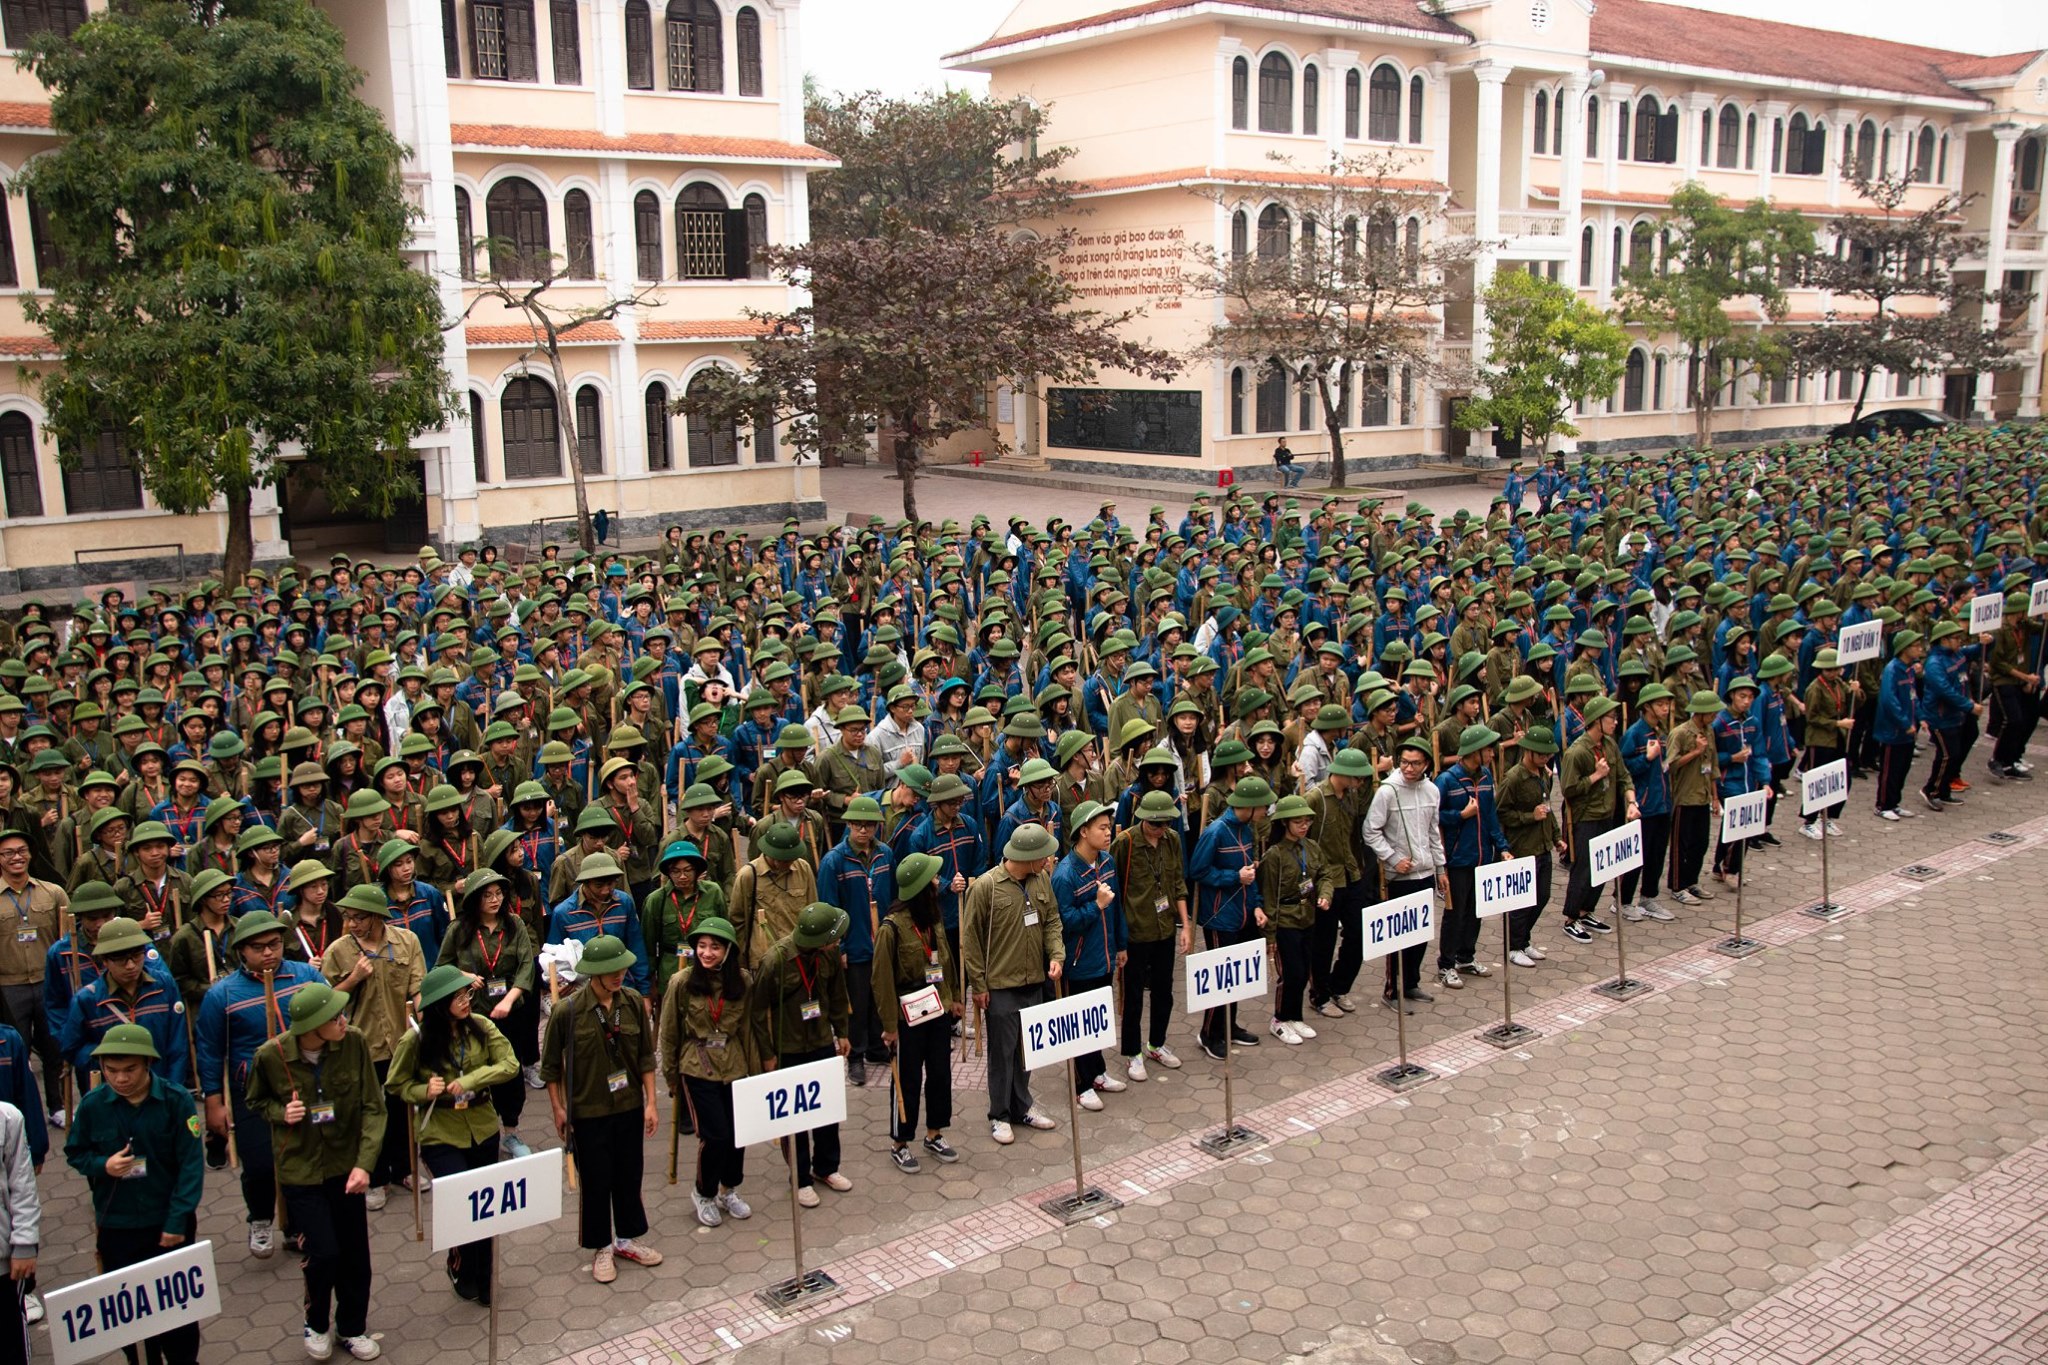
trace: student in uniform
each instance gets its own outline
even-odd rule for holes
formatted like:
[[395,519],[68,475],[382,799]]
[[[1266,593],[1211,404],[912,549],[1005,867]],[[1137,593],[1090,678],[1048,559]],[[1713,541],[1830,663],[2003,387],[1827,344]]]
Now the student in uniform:
[[1303,1017],[1303,1004],[1309,981],[1309,946],[1316,914],[1328,909],[1335,887],[1318,845],[1307,837],[1316,815],[1305,798],[1289,794],[1272,809],[1271,826],[1273,837],[1258,866],[1259,895],[1268,921],[1274,928],[1279,962],[1279,988],[1270,1025],[1271,1033],[1286,1045],[1297,1045],[1318,1035]]
[[662,1253],[636,1240],[649,1228],[641,1193],[645,1140],[657,1130],[657,1112],[653,1080],[656,1059],[651,1017],[640,994],[624,983],[637,958],[619,938],[605,932],[587,940],[578,968],[580,985],[549,1017],[539,1072],[547,1088],[556,1129],[574,1158],[582,1182],[580,1243],[593,1254],[592,1275],[599,1284],[615,1282],[617,1258],[652,1268],[663,1261]]
[[1047,983],[1060,980],[1064,955],[1059,912],[1044,868],[1057,852],[1057,842],[1042,824],[1021,824],[1003,846],[1001,863],[972,881],[961,911],[963,978],[986,1028],[988,1108],[992,1139],[1001,1146],[1014,1143],[1014,1122],[1039,1130],[1051,1130],[1056,1124],[1034,1104],[1023,1062],[1021,1010],[1044,1001]]
[[1500,735],[1489,727],[1474,721],[1461,729],[1455,748],[1456,758],[1438,778],[1440,832],[1450,893],[1439,938],[1439,979],[1446,988],[1461,989],[1465,977],[1490,975],[1490,968],[1477,960],[1479,932],[1476,898],[1477,867],[1495,860],[1506,850],[1506,838],[1498,822],[1491,760]]
[[[528,925],[510,910],[507,877],[487,868],[468,877],[456,917],[440,947],[436,966],[454,966],[473,981],[470,1008],[506,1037],[522,1069],[538,1059],[539,1014],[535,947]],[[502,1145],[507,1159],[531,1155],[529,1146],[515,1133],[524,1108],[526,1086],[520,1077],[509,1077],[493,1086],[490,1106],[502,1127]]]
[[356,1360],[375,1359],[382,1351],[366,1325],[373,1271],[365,1199],[384,1139],[386,1108],[377,1069],[363,1035],[344,1016],[350,997],[319,981],[306,984],[291,997],[289,1032],[265,1042],[255,1053],[249,1069],[247,1105],[268,1124],[289,1225],[304,1247],[305,1350],[313,1360],[329,1360],[337,1341]]
[[662,999],[658,1049],[670,1095],[683,1098],[699,1147],[691,1199],[700,1224],[716,1228],[728,1217],[741,1221],[751,1216],[751,1207],[738,1191],[744,1179],[744,1149],[735,1144],[732,1083],[757,1071],[750,974],[741,963],[735,930],[724,918],[707,915],[694,918],[687,926],[687,951]]
[[921,1100],[927,1120],[923,1151],[948,1165],[960,1155],[943,1137],[952,1117],[951,1047],[953,1025],[964,1009],[955,992],[951,946],[944,932],[936,880],[945,863],[939,855],[911,852],[895,867],[895,901],[878,930],[872,970],[874,1000],[883,1017],[883,1040],[896,1050],[900,1093],[891,1110],[892,1161],[906,1174],[916,1174],[922,1165],[911,1147]]
[[[1183,956],[1191,947],[1192,937],[1182,841],[1177,831],[1182,812],[1170,792],[1154,789],[1138,799],[1133,809],[1136,823],[1118,834],[1109,851],[1123,893],[1128,940],[1120,1032],[1121,1051],[1126,1059],[1126,1076],[1135,1083],[1149,1080],[1148,1061],[1168,1069],[1178,1069],[1182,1062],[1165,1043],[1173,1011],[1173,989],[1176,947]],[[1140,1030],[1147,995],[1151,1000],[1150,1028],[1142,1044]]]
[[[1268,920],[1259,898],[1255,822],[1276,802],[1272,789],[1262,777],[1240,777],[1227,796],[1225,812],[1203,829],[1190,863],[1189,877],[1196,887],[1196,918],[1202,930],[1207,950],[1246,941],[1263,932]],[[1236,1004],[1205,1010],[1200,1036],[1203,1049],[1212,1059],[1223,1060],[1226,1047],[1256,1047],[1259,1039],[1238,1023]]]
[[[770,948],[758,966],[751,989],[756,1055],[764,1066],[785,1067],[848,1055],[851,1050],[851,1007],[841,943],[849,923],[847,912],[820,900],[804,908],[793,930]],[[797,1202],[806,1209],[819,1204],[815,1181],[841,1193],[853,1189],[851,1180],[840,1172],[841,1146],[838,1124],[828,1124],[783,1140],[784,1160],[794,1162],[797,1174]]]
[[1555,857],[1566,853],[1555,808],[1550,799],[1550,762],[1559,749],[1549,727],[1538,725],[1523,731],[1512,748],[1516,762],[1503,768],[1496,789],[1497,816],[1507,843],[1509,857],[1534,857],[1536,896],[1533,906],[1509,912],[1509,965],[1527,968],[1548,956],[1544,949],[1532,942],[1532,930],[1550,899]]
[[[1805,752],[1801,760],[1802,772],[1810,772],[1847,755],[1854,729],[1860,684],[1852,680],[1844,683],[1837,651],[1831,647],[1820,649],[1814,659],[1815,674],[1805,693]],[[1801,834],[1811,840],[1841,833],[1836,818],[1846,806],[1846,796],[1823,810],[1802,817]],[[2006,724],[2020,726],[2016,711],[2008,710]]]
[[[105,1082],[81,1098],[66,1144],[66,1160],[87,1182],[92,1202],[96,1254],[102,1272],[124,1268],[189,1244],[196,1235],[196,1210],[204,1191],[202,1127],[187,1084],[158,1075],[164,1060],[148,1027],[124,1022],[109,1029],[90,1054]],[[201,1331],[195,1322],[146,1339],[143,1347],[150,1365],[197,1365]],[[124,933],[146,944],[148,936],[131,920]],[[138,1355],[132,1345],[125,1350],[132,1365]]]
[[[1365,821],[1364,838],[1383,869],[1382,899],[1392,899],[1433,888],[1441,901],[1448,901],[1450,887],[1439,820],[1440,790],[1428,776],[1430,757],[1428,741],[1411,735],[1396,743],[1397,771],[1375,791]],[[1383,999],[1387,1006],[1413,1014],[1413,1002],[1431,1002],[1434,998],[1420,987],[1421,965],[1429,944],[1421,942],[1388,955]]]
[[[426,972],[426,950],[413,932],[389,923],[393,908],[383,888],[366,882],[350,889],[340,904],[346,934],[329,945],[319,967],[329,983],[349,998],[349,1020],[368,1046],[378,1074],[377,1100],[385,1099],[384,1082],[399,1041],[411,1022],[411,1000],[418,994]],[[367,1196],[367,1209],[382,1210],[387,1201],[386,1188],[414,1175],[403,1114],[395,1109],[384,1127],[384,1148],[372,1172],[374,1178]]]
[[[420,989],[418,1026],[404,1032],[389,1064],[385,1089],[401,1103],[390,1108],[391,1118],[404,1123],[408,1105],[417,1116],[420,1159],[435,1177],[451,1176],[492,1164],[501,1159],[500,1120],[491,1097],[505,1088],[518,1089],[519,1064],[509,1041],[490,1020],[473,1012],[472,976],[458,965],[439,965],[425,975]],[[449,1249],[444,1266],[456,1294],[464,1300],[489,1305],[494,1241],[487,1239]],[[470,886],[496,873],[473,874]]]
[[[1052,889],[1059,906],[1064,952],[1063,979],[1067,993],[1081,994],[1108,986],[1126,963],[1128,934],[1114,861],[1106,855],[1114,834],[1112,807],[1091,800],[1082,802],[1071,814],[1069,828],[1070,849],[1052,874]],[[1128,1083],[1108,1071],[1098,1051],[1075,1057],[1071,1069],[1078,1105],[1094,1112],[1103,1109],[1102,1094],[1126,1091]]]

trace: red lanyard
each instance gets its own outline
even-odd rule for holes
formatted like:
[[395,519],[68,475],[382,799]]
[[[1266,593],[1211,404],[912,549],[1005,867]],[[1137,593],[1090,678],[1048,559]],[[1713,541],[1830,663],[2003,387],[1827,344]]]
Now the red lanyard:
[[[466,871],[468,865],[463,853],[461,852],[445,838],[439,841],[458,871]],[[464,848],[468,847],[465,843]]]
[[496,963],[502,958],[507,936],[502,927],[499,931],[498,951],[493,952],[487,947],[481,929],[476,933],[479,949],[484,961],[487,976],[495,974]]
[[816,993],[809,975],[805,970],[803,954],[800,953],[792,959],[804,988],[807,998],[815,998]]

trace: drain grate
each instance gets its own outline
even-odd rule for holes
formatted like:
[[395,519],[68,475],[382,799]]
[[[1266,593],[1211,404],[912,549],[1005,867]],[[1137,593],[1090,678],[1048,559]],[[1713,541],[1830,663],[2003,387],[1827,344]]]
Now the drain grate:
[[1897,874],[1906,878],[1922,882],[1934,880],[1943,875],[1936,867],[1922,863],[1915,863],[1898,869]]
[[2009,831],[2000,830],[1989,832],[1981,837],[1984,842],[2000,846],[2009,846],[2022,842],[2022,836]]

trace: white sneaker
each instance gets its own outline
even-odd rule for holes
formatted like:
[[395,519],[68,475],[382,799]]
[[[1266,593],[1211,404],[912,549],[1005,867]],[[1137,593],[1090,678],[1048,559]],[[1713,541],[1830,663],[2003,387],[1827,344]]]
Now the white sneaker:
[[1318,1032],[1304,1021],[1300,1020],[1289,1021],[1290,1027],[1303,1039],[1314,1039]]
[[1527,955],[1538,961],[1544,961],[1547,957],[1547,950],[1533,943],[1525,950]]
[[1356,1008],[1349,995],[1340,994],[1333,997],[1333,1003],[1344,1013],[1349,1014],[1355,1012]]
[[[275,1250],[275,1239],[272,1224],[269,1220],[256,1220],[249,1223],[248,1242],[249,1251],[257,1258],[266,1259],[272,1256]],[[328,1344],[330,1354],[332,1343],[331,1335]]]
[[796,1198],[797,1205],[806,1208],[818,1208],[821,1201],[814,1185],[804,1185],[799,1188]]
[[1454,989],[1462,989],[1464,983],[1462,978],[1455,968],[1443,968],[1438,973],[1440,983],[1447,988]]
[[370,1211],[379,1211],[386,1207],[388,1200],[387,1189],[381,1185],[373,1185],[366,1193],[366,1208]]
[[1621,917],[1628,922],[1640,922],[1647,917],[1646,912],[1639,903],[1632,903],[1624,906]]
[[1125,1082],[1107,1073],[1095,1077],[1093,1083],[1095,1089],[1107,1093],[1116,1093],[1126,1091],[1128,1087]]
[[1344,1012],[1341,1007],[1336,1004],[1334,1000],[1325,1000],[1316,1007],[1316,1013],[1328,1018],[1341,1018]]
[[1013,1128],[1009,1122],[995,1119],[991,1124],[991,1138],[999,1145],[1011,1145],[1015,1139]]
[[545,1088],[545,1083],[541,1078],[538,1066],[534,1064],[529,1064],[521,1068],[521,1078],[526,1087],[531,1090],[541,1090]]
[[1287,1045],[1300,1045],[1304,1040],[1287,1022],[1276,1019],[1271,1022],[1270,1030],[1273,1035]]
[[842,1193],[851,1191],[853,1187],[853,1182],[841,1172],[836,1172],[820,1177],[826,1187],[836,1192]]
[[361,1336],[342,1338],[341,1343],[351,1356],[359,1360],[370,1360],[378,1358],[381,1354],[381,1345],[367,1333]]
[[1648,919],[1666,922],[1674,921],[1675,917],[1670,911],[1666,909],[1654,898],[1646,898],[1638,903],[1638,907]]
[[1464,976],[1484,978],[1491,975],[1491,967],[1484,963],[1474,961],[1459,964],[1459,970]]
[[1028,1111],[1024,1121],[1027,1126],[1035,1130],[1048,1131],[1055,1129],[1057,1125],[1053,1119],[1035,1107]]
[[25,1321],[31,1324],[43,1322],[46,1316],[46,1310],[40,1294],[30,1291],[25,1294],[23,1309]]
[[744,1220],[750,1217],[752,1212],[751,1206],[745,1201],[737,1190],[725,1190],[718,1195],[716,1201],[721,1210],[728,1216],[736,1220]]
[[1698,896],[1688,889],[1682,889],[1675,893],[1674,899],[1681,905],[1688,907],[1696,907],[1704,903]]
[[1825,836],[1817,823],[1802,823],[1799,828],[1800,835],[1810,840],[1818,841]]
[[1092,1088],[1078,1095],[1077,1100],[1080,1108],[1093,1112],[1099,1112],[1105,1107],[1099,1094]]
[[330,1359],[333,1353],[335,1340],[332,1331],[318,1333],[306,1326],[303,1330],[303,1339],[306,1352],[313,1360],[324,1361]]
[[1179,1069],[1183,1063],[1170,1048],[1163,1045],[1157,1048],[1147,1047],[1144,1056],[1156,1064],[1169,1069]]
[[1146,1082],[1149,1078],[1149,1074],[1145,1066],[1145,1060],[1142,1054],[1129,1057],[1127,1064],[1126,1073],[1130,1081],[1141,1083]]
[[59,1108],[48,1113],[46,1121],[48,1126],[55,1129],[62,1129],[66,1126],[67,1116],[65,1109]]
[[1826,822],[1826,832],[1829,837],[1840,837],[1842,833],[1841,827],[1837,821],[1831,819]]
[[692,1189],[691,1198],[699,1223],[706,1228],[716,1228],[722,1224],[723,1214],[716,1200],[702,1195]]
[[1523,950],[1514,950],[1509,953],[1509,962],[1516,967],[1533,968],[1536,964],[1536,960]]

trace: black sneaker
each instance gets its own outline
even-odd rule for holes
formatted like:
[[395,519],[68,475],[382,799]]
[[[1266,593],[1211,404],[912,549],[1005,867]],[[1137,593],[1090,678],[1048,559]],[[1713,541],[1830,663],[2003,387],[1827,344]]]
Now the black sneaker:
[[207,1169],[214,1170],[226,1169],[227,1163],[227,1141],[224,1135],[218,1135],[208,1130],[204,1145],[204,1158]]
[[906,1174],[915,1174],[921,1172],[921,1165],[915,1153],[907,1146],[892,1147],[891,1159],[898,1170]]
[[1766,832],[1759,837],[1759,842],[1769,846],[1776,847],[1782,846],[1781,841],[1775,834],[1767,830]]
[[1613,927],[1591,915],[1582,917],[1579,923],[1586,929],[1597,934],[1607,934],[1613,932]]
[[950,1164],[956,1162],[961,1158],[959,1152],[948,1144],[942,1136],[928,1136],[922,1143],[924,1150],[940,1162]]
[[1227,1055],[1223,1045],[1213,1041],[1205,1035],[1199,1039],[1199,1045],[1202,1051],[1214,1060],[1221,1061],[1225,1060]]
[[863,1087],[866,1082],[866,1064],[863,1058],[854,1058],[849,1061],[848,1070],[848,1084],[857,1087]]
[[1243,1047],[1257,1047],[1260,1041],[1256,1035],[1241,1027],[1233,1027],[1231,1031],[1231,1040],[1235,1045]]
[[1412,1002],[1433,1003],[1436,997],[1418,987],[1408,990],[1404,993],[1407,1000]]
[[1591,942],[1592,935],[1581,920],[1570,920],[1564,926],[1563,931],[1567,937],[1579,942]]
[[1383,995],[1381,1003],[1383,1007],[1391,1010],[1399,1008],[1406,1014],[1412,1016],[1416,1013],[1413,1003],[1397,1002],[1393,995]]

